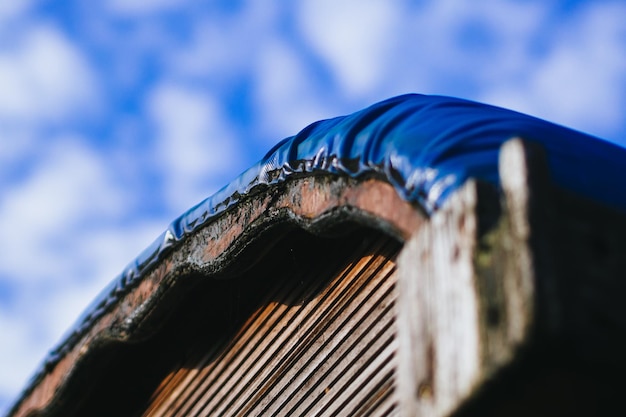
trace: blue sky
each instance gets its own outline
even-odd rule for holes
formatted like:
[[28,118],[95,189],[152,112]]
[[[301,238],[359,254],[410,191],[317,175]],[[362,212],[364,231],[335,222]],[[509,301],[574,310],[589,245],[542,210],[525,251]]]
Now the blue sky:
[[457,96],[510,108],[566,125],[626,146],[626,1],[463,0],[399,1],[377,0],[235,1],[137,0],[4,0],[0,2],[0,228],[5,236],[0,242],[0,412],[12,402],[45,355],[99,291],[157,236],[173,218],[220,188],[261,157],[272,145],[316,120],[353,112],[384,98],[408,92]]

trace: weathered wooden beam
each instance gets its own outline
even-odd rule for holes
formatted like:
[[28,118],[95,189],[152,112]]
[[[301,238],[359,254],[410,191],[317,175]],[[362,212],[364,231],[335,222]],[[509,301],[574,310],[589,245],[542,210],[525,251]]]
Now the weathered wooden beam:
[[408,416],[525,415],[594,415],[616,404],[619,391],[626,386],[619,376],[626,368],[626,361],[621,353],[626,345],[626,308],[623,301],[626,290],[626,216],[552,186],[541,150],[520,140],[512,140],[503,146],[500,159],[501,201],[488,186],[470,181],[407,242],[398,259],[398,320],[399,356],[397,375],[402,414]]
[[529,245],[532,225],[528,222],[531,209],[529,163],[523,143],[518,140],[507,143],[502,149],[501,178],[504,197],[503,208],[497,197],[487,186],[470,181],[408,241],[399,257],[398,314],[400,357],[398,373],[400,395],[404,415],[445,416],[453,412],[501,368],[513,360],[520,345],[528,342],[535,319],[535,273],[532,254]]

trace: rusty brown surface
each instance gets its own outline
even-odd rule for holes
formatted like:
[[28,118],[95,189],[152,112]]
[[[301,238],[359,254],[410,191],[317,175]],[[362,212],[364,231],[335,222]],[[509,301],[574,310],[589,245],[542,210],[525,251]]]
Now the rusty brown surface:
[[223,264],[236,263],[239,251],[260,232],[275,223],[295,223],[299,227],[316,231],[317,223],[350,220],[385,232],[401,240],[408,238],[424,221],[423,215],[414,207],[400,198],[389,184],[373,179],[359,181],[341,177],[310,177],[291,181],[279,187],[271,188],[241,203],[190,237],[176,250],[162,261],[133,288],[106,314],[96,321],[86,333],[52,369],[48,370],[13,410],[12,416],[39,415],[54,402],[79,363],[94,350],[94,346],[108,340],[122,341],[132,339],[141,322],[158,304],[161,292],[173,285],[177,285],[176,278],[193,271],[212,271],[221,269]]

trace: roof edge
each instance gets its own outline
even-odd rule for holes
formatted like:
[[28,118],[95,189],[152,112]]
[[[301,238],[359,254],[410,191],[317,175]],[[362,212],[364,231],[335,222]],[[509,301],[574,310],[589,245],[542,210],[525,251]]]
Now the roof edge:
[[376,179],[355,179],[343,176],[326,175],[297,178],[269,187],[252,198],[248,198],[186,237],[184,241],[156,264],[139,280],[128,286],[108,308],[64,341],[57,349],[54,361],[48,360],[35,376],[9,414],[13,416],[41,415],[61,401],[66,387],[73,376],[86,360],[96,356],[103,346],[113,343],[127,343],[149,336],[154,329],[144,325],[146,318],[158,310],[159,302],[166,294],[185,284],[183,278],[198,273],[203,279],[237,275],[243,272],[237,262],[264,232],[277,230],[282,226],[296,227],[315,234],[330,234],[335,227],[349,221],[382,231],[402,241],[409,237],[425,221],[425,216],[414,206],[402,199],[390,184]]

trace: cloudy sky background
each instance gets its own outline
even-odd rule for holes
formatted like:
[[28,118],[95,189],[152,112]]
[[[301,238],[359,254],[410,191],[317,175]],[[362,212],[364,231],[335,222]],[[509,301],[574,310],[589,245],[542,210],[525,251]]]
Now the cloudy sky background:
[[4,237],[0,240],[0,413],[9,406],[48,351],[95,296],[177,216],[221,187],[258,159],[278,140],[294,134],[314,120],[350,113],[382,99],[408,92],[457,96],[507,107],[560,123],[626,146],[626,1],[549,1],[443,0],[421,1],[358,0],[256,1],[114,0],[92,1],[1,0],[0,5],[0,229]]

